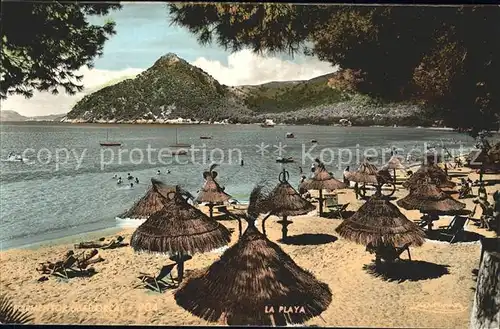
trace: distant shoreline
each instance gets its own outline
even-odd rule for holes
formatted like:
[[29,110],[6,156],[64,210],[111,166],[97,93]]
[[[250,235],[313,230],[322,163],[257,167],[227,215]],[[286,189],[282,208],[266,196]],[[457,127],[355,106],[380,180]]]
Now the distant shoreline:
[[[0,124],[23,123],[48,123],[74,125],[153,125],[176,126],[195,126],[199,125],[208,126],[228,126],[243,125],[247,126],[252,125],[259,125],[262,123],[208,123],[204,122],[200,123],[177,123],[155,122],[136,122],[132,121],[118,122],[95,122],[73,121],[30,120],[23,121],[0,121]],[[281,124],[276,124],[274,128],[281,126],[325,126],[349,128],[350,127],[366,127],[375,128],[379,127],[384,128],[404,128],[427,129],[438,130],[453,131],[455,128],[447,127],[425,126],[416,126],[372,125],[355,125],[347,126],[339,124],[316,124],[308,123],[300,124],[285,123]],[[492,131],[492,133],[496,133],[496,131]]]

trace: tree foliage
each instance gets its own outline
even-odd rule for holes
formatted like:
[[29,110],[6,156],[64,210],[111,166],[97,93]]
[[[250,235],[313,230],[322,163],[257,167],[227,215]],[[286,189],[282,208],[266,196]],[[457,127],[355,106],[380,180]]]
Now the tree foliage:
[[105,41],[114,33],[114,22],[106,22],[103,26],[89,24],[86,18],[90,15],[106,15],[111,10],[122,8],[118,3],[101,3],[85,4],[77,1],[61,3],[56,1],[39,3],[38,2],[3,2],[1,19],[2,33],[0,84],[0,97],[5,99],[8,95],[21,94],[27,97],[31,97],[34,90],[47,91],[57,94],[60,87],[68,93],[73,94],[84,89],[80,82],[82,77],[73,73],[84,65],[93,66],[93,58],[101,55]]
[[273,4],[235,4],[231,3],[207,4],[169,4],[169,11],[173,23],[185,27],[204,44],[214,41],[226,48],[235,51],[247,47],[257,52],[287,52],[293,54],[305,48],[305,53],[359,73],[356,89],[371,96],[391,101],[412,100],[434,105],[441,110],[446,124],[459,128],[468,129],[473,135],[482,129],[499,129],[500,45],[498,38],[499,30],[500,6],[438,7],[375,7]]
[[27,324],[33,320],[33,316],[29,313],[25,311],[18,309],[13,303],[11,298],[4,294],[0,295],[0,324]]

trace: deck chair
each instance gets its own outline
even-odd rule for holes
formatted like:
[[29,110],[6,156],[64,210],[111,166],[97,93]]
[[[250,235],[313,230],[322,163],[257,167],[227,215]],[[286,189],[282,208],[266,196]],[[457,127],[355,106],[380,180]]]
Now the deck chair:
[[[135,287],[143,285],[148,287],[159,293],[163,292],[162,288],[167,288],[171,287],[174,283],[174,281],[171,273],[174,267],[178,264],[174,263],[172,264],[166,265],[162,267],[158,275],[155,277],[149,274],[140,272],[140,276],[138,277],[141,281],[141,283]],[[164,281],[168,276],[171,282]]]
[[466,185],[467,186],[462,186],[459,191],[459,197],[457,198],[461,199],[466,198],[472,194],[472,188],[470,186]]
[[412,243],[408,243],[400,247],[385,246],[383,247],[375,247],[371,244],[367,245],[366,250],[373,254],[374,253],[378,256],[376,257],[389,262],[392,262],[396,260],[401,260],[400,255],[407,250],[409,259],[411,262],[411,256],[410,252],[409,247]]
[[221,205],[213,207],[219,212],[224,214],[228,212],[228,209],[226,205]]
[[85,252],[81,253],[80,255],[75,257],[77,260],[76,267],[77,265],[78,270],[83,271],[91,264],[92,264],[103,261],[105,260],[99,256],[98,258],[93,258],[98,255],[98,250],[94,248],[91,252],[86,255]]
[[324,202],[325,200],[325,207],[330,208],[330,207],[334,207],[339,205],[338,200],[338,195],[330,195],[326,197],[325,196]]
[[410,252],[409,247],[411,244],[412,243],[408,243],[401,247],[397,247],[395,248],[396,250],[397,258],[400,259],[401,254],[405,251],[407,251],[409,260],[411,261],[411,256]]
[[342,214],[345,212],[350,203],[345,203],[347,204],[340,204],[329,206],[326,207],[328,208],[330,213],[337,218],[344,219]]
[[459,216],[455,216],[452,220],[448,226],[444,226],[439,228],[445,228],[445,231],[440,233],[442,235],[449,237],[451,237],[450,244],[454,242],[462,237],[465,231],[464,228],[469,219],[468,217]]
[[56,262],[53,267],[49,274],[61,277],[65,279],[69,279],[68,270],[71,271],[75,271],[79,270],[77,266],[75,270],[75,268],[76,267],[78,262],[78,258],[73,255],[75,254],[71,254],[63,261]]

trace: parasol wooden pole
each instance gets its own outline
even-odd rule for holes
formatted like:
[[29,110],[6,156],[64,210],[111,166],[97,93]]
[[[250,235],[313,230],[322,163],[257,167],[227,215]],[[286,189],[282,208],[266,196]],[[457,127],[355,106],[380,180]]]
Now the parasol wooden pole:
[[243,236],[242,235],[242,222],[240,218],[238,217],[237,216],[238,225],[239,233],[239,237]]
[[319,199],[318,197],[319,205],[319,216],[322,217],[323,213],[323,198],[322,189],[319,189]]
[[213,209],[214,205],[211,201],[208,206],[209,206],[209,216],[212,220],[213,216]]
[[397,180],[396,177],[396,170],[397,169],[393,168],[394,182],[395,185]]
[[288,224],[289,224],[287,220],[287,216],[283,216],[282,227],[282,240],[285,240],[287,237],[288,230],[287,228]]
[[183,279],[184,273],[184,265],[185,261],[190,259],[190,256],[182,253],[181,251],[180,253],[176,253],[173,257],[169,258],[175,262],[176,262],[177,266],[178,277],[177,279],[179,283],[181,283]]

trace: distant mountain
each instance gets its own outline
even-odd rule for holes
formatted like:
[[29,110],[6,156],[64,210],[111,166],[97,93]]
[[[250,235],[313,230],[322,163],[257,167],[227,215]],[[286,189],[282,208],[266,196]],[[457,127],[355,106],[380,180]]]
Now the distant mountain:
[[14,111],[10,110],[3,110],[1,111],[0,112],[0,121],[5,122],[11,122],[34,121],[61,121],[65,116],[65,114],[55,114],[43,116],[27,117],[20,114]]
[[25,121],[28,119],[27,118],[14,111],[8,110],[1,110],[0,113],[0,121]]
[[225,119],[231,122],[249,123],[254,122],[261,122],[268,118],[285,123],[303,123],[326,124],[337,123],[342,119],[347,119],[357,125],[431,125],[435,119],[430,111],[421,107],[417,104],[382,104],[367,97],[354,93],[346,93],[331,87],[330,82],[336,79],[338,73],[332,73],[304,81],[277,81],[258,85],[229,87],[221,84],[207,73],[170,52],[156,61],[153,66],[132,79],[128,79],[106,87],[87,95],[77,103],[63,120],[70,122],[161,122],[180,117],[197,121],[220,121]]

